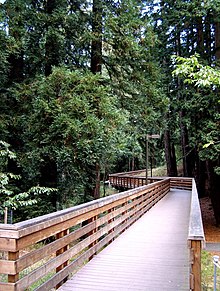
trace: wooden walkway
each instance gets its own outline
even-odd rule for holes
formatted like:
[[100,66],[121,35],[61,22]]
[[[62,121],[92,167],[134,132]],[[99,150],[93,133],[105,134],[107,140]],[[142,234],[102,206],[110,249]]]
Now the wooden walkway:
[[191,191],[181,190],[171,190],[166,196],[127,230],[83,267],[69,280],[57,290],[62,291],[94,291],[114,291],[118,290],[122,291],[129,290],[164,291],[173,290],[178,291],[185,290],[189,290],[189,251],[187,245]]

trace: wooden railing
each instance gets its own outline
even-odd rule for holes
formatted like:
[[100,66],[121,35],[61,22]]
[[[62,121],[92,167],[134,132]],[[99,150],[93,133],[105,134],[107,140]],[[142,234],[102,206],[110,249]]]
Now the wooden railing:
[[[123,173],[113,174],[109,175],[109,182],[111,185],[112,186],[121,189],[131,189],[142,186],[146,184],[146,178],[142,176],[131,175],[134,173],[136,174],[136,170],[135,172],[131,172],[127,173],[130,175],[121,174]],[[163,180],[165,178],[159,177],[148,177],[148,184]]]
[[205,238],[204,233],[201,213],[197,190],[195,181],[193,178],[192,183],[192,192],[191,205],[190,214],[189,227],[188,240],[190,252],[190,284],[191,290],[200,291],[201,289],[201,251],[205,242]]
[[[193,178],[177,177],[170,177],[170,188],[183,189],[192,191],[190,212],[189,221],[189,225],[188,242],[190,254],[190,290],[201,291],[201,251],[205,243],[205,239],[202,220],[201,212],[195,180]],[[134,172],[130,172],[128,177],[121,173],[117,174],[113,174],[109,176],[109,181],[111,185],[117,187],[126,189],[137,187],[145,184],[145,177],[136,176]],[[164,177],[154,177],[152,178],[148,178],[148,183],[154,182],[156,180],[160,180]]]
[[170,191],[170,179],[165,179],[151,184],[117,194],[67,209],[12,225],[8,225],[0,224],[0,252],[2,255],[0,262],[0,290],[11,291],[25,290],[31,286],[36,290],[50,290],[53,288],[57,288],[80,266],[89,260],[99,251],[133,223]]
[[[117,188],[126,189],[131,189],[142,186],[146,184],[146,178],[143,176],[137,176],[137,171],[132,172],[129,172],[129,175],[125,175],[125,173],[121,173],[113,174],[109,175],[109,181],[112,186]],[[172,188],[190,190],[192,189],[192,178],[180,177],[169,177],[170,179],[170,187]],[[165,179],[165,177],[148,177],[148,184]],[[141,171],[139,171],[141,175]]]
[[170,177],[170,187],[172,188],[179,189],[190,190],[191,192],[192,188],[192,181],[195,179],[184,177]]

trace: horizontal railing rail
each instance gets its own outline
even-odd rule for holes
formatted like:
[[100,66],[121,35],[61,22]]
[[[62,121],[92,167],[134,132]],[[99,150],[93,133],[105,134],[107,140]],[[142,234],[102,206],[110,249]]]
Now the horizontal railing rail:
[[173,188],[177,189],[190,190],[191,192],[192,188],[192,180],[193,180],[192,178],[182,177],[170,177],[170,187]]
[[66,281],[69,275],[75,272],[77,268],[92,258],[92,256],[102,249],[140,217],[170,191],[170,179],[168,178],[148,185],[116,194],[77,206],[12,225],[8,225],[0,224],[0,253],[2,253],[2,258],[0,261],[0,290],[9,291],[14,291],[25,290],[31,286],[36,290],[49,290],[53,288],[58,288],[62,283]]

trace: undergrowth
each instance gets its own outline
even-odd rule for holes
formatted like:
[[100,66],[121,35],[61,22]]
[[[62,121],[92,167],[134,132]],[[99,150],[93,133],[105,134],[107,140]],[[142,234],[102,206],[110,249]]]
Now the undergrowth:
[[[206,251],[202,251],[202,265],[201,263],[202,272],[201,277],[202,275],[202,290],[205,291],[209,291],[214,290],[214,272],[213,255],[215,255],[211,252]],[[217,268],[217,283],[216,290],[220,290],[220,269]]]

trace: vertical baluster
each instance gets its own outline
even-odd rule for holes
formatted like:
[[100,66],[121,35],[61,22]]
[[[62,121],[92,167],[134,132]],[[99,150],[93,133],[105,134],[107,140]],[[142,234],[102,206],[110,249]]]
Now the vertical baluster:
[[[98,216],[96,215],[94,216],[90,219],[89,218],[89,223],[94,222],[98,219]],[[90,232],[87,234],[90,236],[97,232],[98,228],[97,230],[97,227],[93,227],[95,228]],[[91,248],[96,245],[97,241],[96,239],[95,241],[93,241],[90,245],[89,243],[89,248]],[[95,253],[91,256],[90,256],[89,260],[90,260],[94,257]]]
[[[60,232],[56,235],[56,240],[57,240],[65,236],[69,233],[69,230],[67,229],[65,230],[64,230]],[[67,245],[65,246],[60,249],[56,251],[56,255],[57,257],[62,254],[66,251],[67,251],[69,246]],[[68,261],[65,262],[56,268],[56,273],[57,273],[67,266],[68,265]],[[67,277],[61,281],[56,287],[57,290],[62,284],[66,282],[68,278]]]
[[[126,215],[128,211],[126,210],[122,212],[122,216],[125,216]],[[122,204],[122,207],[126,207],[127,203],[128,204],[127,200],[126,202]],[[122,222],[125,223],[128,221],[128,218],[127,218]],[[124,232],[127,228],[127,227],[122,231]]]
[[[113,212],[115,208],[110,208],[109,210],[108,208],[108,213],[109,213]],[[114,218],[112,218],[108,220],[108,224],[112,223],[114,220]],[[113,228],[109,230],[108,233],[108,234],[112,234],[110,233],[114,232],[114,228]],[[112,238],[109,242],[109,243],[113,242],[114,238]]]

